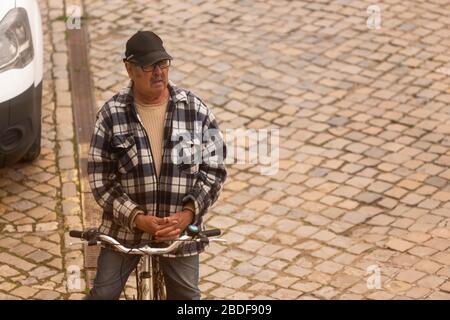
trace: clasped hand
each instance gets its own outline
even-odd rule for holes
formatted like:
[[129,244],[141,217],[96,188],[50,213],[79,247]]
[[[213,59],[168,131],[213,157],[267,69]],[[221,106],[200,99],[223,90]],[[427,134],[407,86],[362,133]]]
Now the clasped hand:
[[158,241],[164,241],[173,240],[177,239],[180,235],[187,227],[192,222],[194,214],[189,210],[184,210],[171,215],[172,216],[162,218],[154,216],[147,216],[142,214],[138,214],[135,218],[136,227],[141,230],[145,232],[149,233],[154,236],[154,239]]

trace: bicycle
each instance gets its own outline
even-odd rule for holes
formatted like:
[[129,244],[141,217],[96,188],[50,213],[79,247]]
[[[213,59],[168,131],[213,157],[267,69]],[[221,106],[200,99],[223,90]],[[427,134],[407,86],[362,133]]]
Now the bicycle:
[[90,229],[85,231],[71,230],[68,234],[74,238],[79,238],[88,242],[88,245],[95,245],[99,244],[103,246],[107,245],[111,245],[120,252],[127,254],[142,255],[143,257],[136,268],[136,280],[137,300],[166,300],[165,286],[162,271],[159,265],[158,256],[175,251],[182,243],[191,241],[212,242],[226,242],[226,240],[221,238],[213,238],[221,234],[221,229],[215,229],[200,231],[198,227],[194,225],[189,225],[187,229],[187,234],[180,237],[172,242],[169,246],[161,248],[152,247],[147,244],[141,247],[135,248],[125,247],[112,237],[102,234],[95,229]]

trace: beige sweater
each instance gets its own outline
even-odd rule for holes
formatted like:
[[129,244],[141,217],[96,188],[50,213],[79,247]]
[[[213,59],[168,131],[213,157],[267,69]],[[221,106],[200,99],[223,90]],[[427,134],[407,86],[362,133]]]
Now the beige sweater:
[[151,149],[155,166],[157,177],[159,177],[160,173],[163,152],[164,130],[164,125],[167,105],[167,101],[159,104],[144,104],[136,102],[136,108],[142,121],[150,141]]
[[[166,112],[168,101],[157,104],[144,104],[136,101],[136,108],[142,121],[150,142],[157,177],[161,176],[160,175],[163,153],[164,129]],[[193,202],[189,202],[183,207],[189,209],[195,213],[195,206]]]

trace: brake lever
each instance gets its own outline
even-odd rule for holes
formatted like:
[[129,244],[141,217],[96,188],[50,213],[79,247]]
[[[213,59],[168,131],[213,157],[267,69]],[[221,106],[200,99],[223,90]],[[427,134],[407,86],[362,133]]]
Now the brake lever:
[[87,243],[88,246],[94,246],[98,244],[98,239],[99,231],[95,228],[93,228],[86,231],[86,232],[88,236],[87,236],[89,239]]
[[207,236],[203,236],[202,235],[198,236],[198,241],[205,244],[209,244],[210,240]]
[[98,244],[96,243],[98,243],[96,239],[91,239],[93,240],[88,241],[87,245],[90,246],[94,246]]

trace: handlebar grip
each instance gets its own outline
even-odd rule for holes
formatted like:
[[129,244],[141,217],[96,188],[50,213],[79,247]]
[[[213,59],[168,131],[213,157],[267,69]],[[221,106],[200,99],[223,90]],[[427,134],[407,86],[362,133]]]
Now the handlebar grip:
[[69,234],[71,237],[78,238],[84,238],[84,232],[82,231],[74,230],[70,230]]
[[219,229],[209,229],[211,230],[206,230],[201,232],[202,235],[208,237],[212,237],[221,235],[221,230]]

